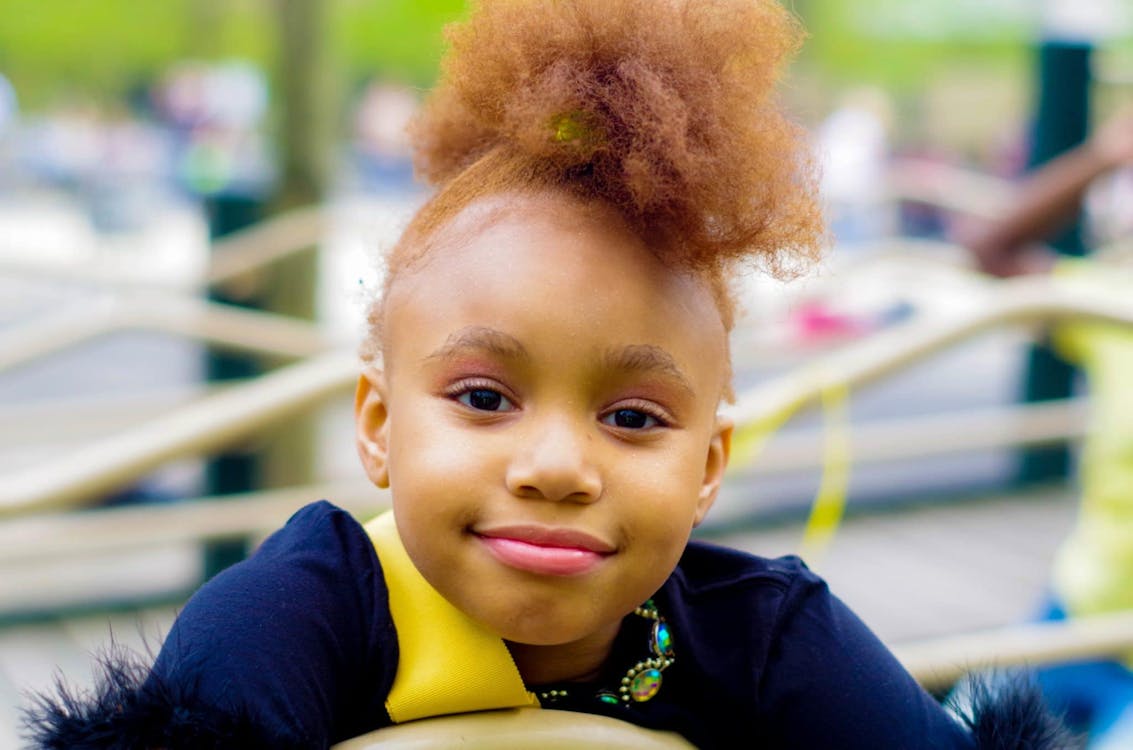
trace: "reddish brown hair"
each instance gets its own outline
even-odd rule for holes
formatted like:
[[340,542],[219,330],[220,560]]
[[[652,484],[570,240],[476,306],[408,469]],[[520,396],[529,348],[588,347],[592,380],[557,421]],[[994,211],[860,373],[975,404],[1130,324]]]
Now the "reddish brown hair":
[[[804,36],[795,19],[773,0],[486,0],[475,4],[467,21],[446,29],[450,47],[442,65],[441,78],[411,130],[418,174],[440,189],[418,213],[389,257],[386,289],[399,272],[428,252],[429,239],[467,205],[484,196],[554,190],[610,205],[667,262],[703,275],[713,285],[726,327],[731,327],[734,302],[726,290],[727,271],[738,261],[751,260],[775,273],[817,254],[823,233],[815,176],[804,132],[779,108],[774,89],[783,67]],[[380,302],[370,316],[374,334],[369,354],[377,354]]]

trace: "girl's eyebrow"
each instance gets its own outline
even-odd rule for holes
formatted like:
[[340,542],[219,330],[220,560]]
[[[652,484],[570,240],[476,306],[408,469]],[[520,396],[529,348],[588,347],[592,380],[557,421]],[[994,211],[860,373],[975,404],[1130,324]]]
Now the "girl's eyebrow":
[[[518,339],[497,329],[485,326],[468,326],[450,335],[440,347],[425,357],[425,361],[450,358],[466,352],[480,352],[514,360],[530,360],[530,353]],[[641,344],[607,349],[602,362],[605,368],[622,372],[660,375],[672,381],[683,390],[692,393],[693,389],[689,381],[670,354],[656,345]]]
[[424,360],[445,359],[464,352],[476,351],[514,360],[530,359],[529,352],[518,339],[497,329],[484,326],[468,326],[450,335],[441,347],[425,357]]
[[654,374],[660,375],[672,381],[678,386],[689,393],[693,393],[694,389],[672,356],[662,348],[652,345],[629,345],[624,347],[608,349],[605,356],[605,366],[610,369],[633,373]]

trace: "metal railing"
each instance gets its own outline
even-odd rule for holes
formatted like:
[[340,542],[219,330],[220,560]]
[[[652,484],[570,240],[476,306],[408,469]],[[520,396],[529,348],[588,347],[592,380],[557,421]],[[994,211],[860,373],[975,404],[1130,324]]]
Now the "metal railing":
[[321,206],[308,206],[276,215],[249,227],[213,241],[209,250],[208,266],[204,271],[203,277],[188,273],[174,282],[155,283],[153,273],[141,273],[131,263],[124,263],[119,253],[94,252],[64,263],[46,262],[35,256],[24,258],[10,256],[3,259],[2,270],[15,275],[75,283],[116,290],[132,288],[173,287],[189,293],[202,286],[229,283],[248,273],[316,245],[325,235],[329,220],[328,208]]
[[895,655],[920,683],[930,689],[946,688],[970,671],[1016,667],[1032,667],[1038,664],[1090,659],[1102,656],[1121,656],[1133,651],[1133,610],[1110,614],[1089,616],[1060,621],[1019,624],[991,630],[940,637],[924,641],[899,645],[893,648]]
[[357,380],[359,367],[356,355],[350,351],[331,351],[260,376],[252,381],[230,387],[170,411],[143,424],[69,452],[66,456],[10,474],[0,488],[0,516],[81,506],[83,502],[123,486],[171,460],[222,448],[295,414],[302,413],[330,397],[347,391]]
[[[48,268],[6,259],[2,271],[18,274],[37,274],[94,285],[101,293],[81,305],[29,322],[0,336],[0,373],[100,337],[128,330],[162,332],[226,348],[300,362],[264,375],[260,380],[216,389],[204,398],[182,404],[146,422],[107,437],[86,442],[81,449],[69,452],[65,460],[49,462],[9,474],[0,499],[0,516],[78,506],[122,486],[170,460],[221,448],[291,415],[304,411],[351,386],[357,374],[357,358],[348,350],[354,343],[338,340],[316,324],[279,315],[199,299],[195,283],[184,289],[147,289],[120,275],[119,264],[100,264],[97,258],[88,262]],[[328,213],[322,206],[294,210],[215,242],[210,253],[210,265],[203,281],[213,284],[229,283],[268,264],[318,244],[326,229]]]
[[335,504],[361,517],[375,515],[389,506],[388,492],[376,489],[368,480],[321,483],[214,498],[198,498],[176,503],[148,504],[78,511],[62,514],[40,514],[6,519],[0,526],[0,566],[33,563],[44,560],[78,558],[88,555],[151,547],[162,547],[184,542],[203,542],[224,539],[261,537],[280,527],[297,508],[319,498],[334,499]]
[[[177,408],[141,426],[92,443],[62,459],[16,472],[0,487],[0,516],[71,506],[122,485],[169,460],[219,448],[346,390],[356,379],[359,365],[353,353],[339,349],[325,352]],[[799,411],[815,403],[824,391],[835,386],[856,387],[875,380],[984,331],[1003,325],[1039,324],[1076,317],[1133,326],[1133,298],[1072,279],[1030,278],[1007,281],[963,313],[919,317],[823,356],[740,395],[730,411],[739,425],[770,420],[786,411]],[[1072,423],[1069,409],[1022,421],[1038,439],[1049,439],[1081,429],[1080,414]],[[228,342],[252,345],[261,331],[260,350],[281,351],[284,347],[267,346],[266,340],[279,321],[257,313],[249,318],[236,316],[245,327],[243,334],[228,337]],[[289,345],[292,352],[304,346],[319,347],[326,344],[305,328]],[[948,451],[962,447],[945,435],[937,441]],[[1017,426],[1007,438],[1032,440]],[[872,448],[874,459],[883,458],[884,448]],[[884,441],[889,446],[908,445],[910,441]],[[10,360],[22,361],[20,352],[8,353]],[[293,332],[286,322],[280,328]]]
[[316,324],[250,309],[171,294],[129,292],[86,304],[80,309],[66,310],[23,325],[18,329],[0,336],[0,371],[16,367],[102,336],[128,330],[145,330],[176,335],[232,349],[296,359],[318,354],[343,343],[336,342]]
[[[167,461],[218,448],[301,411],[350,386],[356,379],[359,366],[354,353],[335,349],[269,373],[252,382],[236,385],[176,409],[143,425],[90,444],[66,457],[11,474],[0,488],[0,516],[71,506],[120,486]],[[833,385],[859,386],[994,326],[1083,317],[1133,326],[1133,301],[1090,288],[1088,295],[1070,280],[1026,279],[1001,284],[999,293],[962,315],[914,320],[836,351],[741,395],[731,412],[739,424],[771,419],[785,411],[805,408]]]

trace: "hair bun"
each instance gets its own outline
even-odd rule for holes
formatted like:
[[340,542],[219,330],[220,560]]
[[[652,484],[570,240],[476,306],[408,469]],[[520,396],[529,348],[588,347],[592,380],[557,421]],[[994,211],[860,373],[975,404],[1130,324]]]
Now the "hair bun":
[[817,249],[823,232],[814,173],[805,133],[780,110],[773,90],[784,65],[804,36],[796,20],[773,0],[486,0],[475,4],[467,21],[447,28],[449,46],[439,83],[413,127],[418,173],[428,181],[443,185],[488,153],[504,151],[555,173],[560,183],[617,206],[640,231],[669,245],[681,260],[697,266],[756,256],[776,268],[782,252],[810,255]]

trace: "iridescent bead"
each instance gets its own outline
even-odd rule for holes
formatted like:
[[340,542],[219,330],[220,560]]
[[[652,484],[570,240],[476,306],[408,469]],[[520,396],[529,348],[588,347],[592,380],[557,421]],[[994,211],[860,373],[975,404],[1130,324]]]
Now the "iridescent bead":
[[632,696],[635,701],[640,702],[648,701],[657,694],[660,688],[662,679],[660,671],[656,669],[647,669],[636,674],[631,681],[630,690]]
[[616,705],[619,701],[617,696],[610,693],[603,692],[598,695],[599,700],[603,703]]
[[654,624],[653,633],[653,639],[654,651],[660,656],[671,654],[672,644],[671,632],[666,622],[659,621]]

